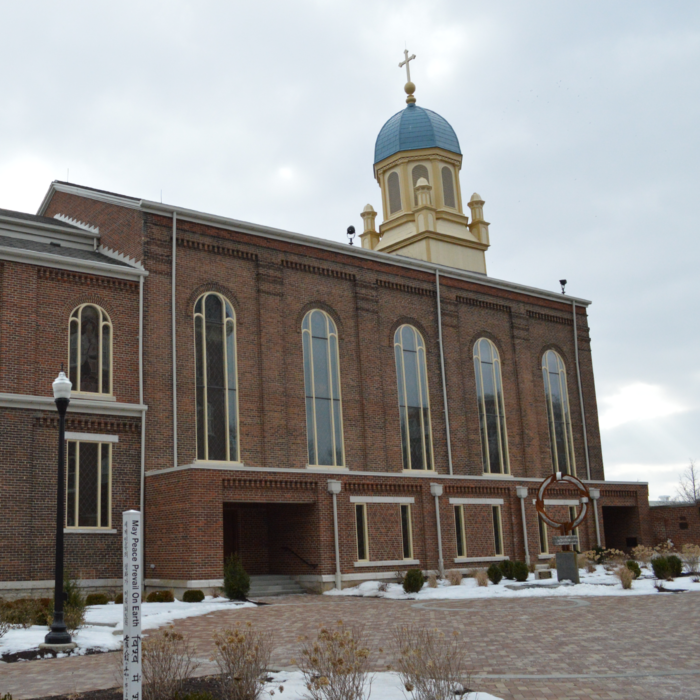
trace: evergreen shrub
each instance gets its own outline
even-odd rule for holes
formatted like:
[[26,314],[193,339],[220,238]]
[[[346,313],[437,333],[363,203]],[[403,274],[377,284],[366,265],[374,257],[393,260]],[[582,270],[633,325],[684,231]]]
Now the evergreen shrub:
[[194,603],[198,603],[203,601],[205,597],[204,593],[200,590],[186,590],[183,595],[183,602]]
[[175,598],[172,590],[159,590],[157,591],[152,591],[147,595],[146,602],[151,603],[167,603],[174,602]]
[[502,572],[503,576],[507,579],[512,580],[515,578],[513,572],[513,566],[514,562],[508,559],[501,561],[498,565]]
[[516,581],[521,582],[527,581],[529,574],[529,568],[524,562],[518,561],[513,562],[512,571],[513,577]]
[[674,578],[682,575],[683,565],[682,560],[676,555],[672,554],[667,557],[671,573]]
[[118,604],[123,604],[123,594],[124,593],[120,592],[115,595],[115,601],[114,599],[115,604],[120,605]]
[[627,568],[634,574],[634,578],[637,579],[641,576],[641,569],[639,565],[636,561],[632,560],[628,560],[626,563]]
[[659,556],[651,560],[653,572],[657,579],[662,580],[672,580],[671,568],[668,561],[667,557]]
[[499,583],[503,577],[502,571],[499,565],[495,563],[492,563],[487,570],[487,575],[490,581],[495,585]]
[[422,588],[425,582],[425,579],[421,570],[419,569],[409,569],[406,573],[403,582],[403,588],[406,593],[418,593]]
[[250,578],[243,566],[238,555],[232,554],[226,560],[224,570],[224,594],[230,600],[235,600],[246,601],[250,588]]
[[104,593],[92,593],[87,595],[86,600],[86,606],[99,605],[103,605],[108,604],[109,600],[108,596]]

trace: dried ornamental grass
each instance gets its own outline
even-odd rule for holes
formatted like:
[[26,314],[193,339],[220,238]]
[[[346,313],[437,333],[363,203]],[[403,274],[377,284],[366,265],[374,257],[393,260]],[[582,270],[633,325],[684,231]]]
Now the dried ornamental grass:
[[[362,700],[369,697],[371,690],[371,677],[369,673],[369,663],[370,651],[363,628],[356,626],[346,626],[341,620],[332,628],[321,626],[317,638],[312,640],[307,637],[300,637],[300,644],[298,665],[304,676],[309,699],[314,700]],[[366,685],[368,689],[365,695]]]
[[547,565],[549,569],[556,569],[556,558],[557,557],[553,556],[548,560]]
[[397,627],[394,632],[394,648],[397,669],[404,687],[413,700],[452,700],[456,694],[461,694],[465,691],[468,677],[464,647],[456,632],[451,636],[447,636],[438,630],[431,630],[416,626]]
[[626,565],[622,565],[616,569],[615,574],[620,580],[623,589],[631,589],[634,578],[634,574]]
[[654,551],[653,548],[643,545],[638,545],[631,549],[631,554],[634,559],[635,560],[643,565],[648,568],[651,560],[654,555]]
[[437,588],[438,586],[438,581],[437,576],[436,574],[431,572],[428,576],[427,583],[428,583],[428,587],[433,588]]
[[484,587],[488,586],[489,580],[488,575],[486,571],[482,569],[476,571],[474,577],[479,587]]
[[193,658],[193,650],[181,634],[177,633],[171,627],[151,634],[143,640],[142,653],[143,696],[144,700],[170,700],[182,691],[184,681],[192,675],[199,665]]
[[690,544],[684,544],[681,549],[680,557],[683,563],[691,574],[697,574],[700,563],[700,545]]
[[461,584],[462,578],[462,573],[458,570],[450,570],[446,572],[446,577],[451,586],[457,586]]
[[596,573],[596,566],[593,562],[589,561],[586,565],[586,569],[587,573],[591,574]]
[[244,626],[238,624],[234,627],[221,630],[214,635],[215,651],[215,660],[220,672],[219,684],[222,697],[226,700],[256,700],[261,697],[265,682],[265,671],[269,665],[272,648],[272,638],[270,634],[254,630],[249,622]]

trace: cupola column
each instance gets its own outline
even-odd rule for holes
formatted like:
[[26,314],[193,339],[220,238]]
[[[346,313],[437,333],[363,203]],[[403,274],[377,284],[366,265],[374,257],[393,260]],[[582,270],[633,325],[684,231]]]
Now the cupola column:
[[375,249],[380,239],[380,234],[376,231],[375,222],[377,213],[373,208],[371,204],[367,204],[364,208],[361,214],[364,224],[364,231],[360,236],[363,248],[371,249]]
[[436,224],[435,209],[432,203],[432,187],[425,178],[420,178],[417,183],[415,189],[418,204],[415,210],[416,229],[418,233],[426,231],[436,231]]
[[474,193],[471,198],[468,204],[472,214],[469,229],[472,234],[482,243],[486,245],[490,245],[488,228],[490,224],[484,220],[483,206],[485,202],[478,193]]

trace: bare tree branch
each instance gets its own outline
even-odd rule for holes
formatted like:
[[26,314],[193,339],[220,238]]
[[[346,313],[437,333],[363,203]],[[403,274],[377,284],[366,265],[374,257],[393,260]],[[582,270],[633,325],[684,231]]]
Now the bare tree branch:
[[677,488],[677,500],[684,503],[700,505],[700,469],[695,465],[694,460],[690,459],[690,464],[679,477],[679,484]]

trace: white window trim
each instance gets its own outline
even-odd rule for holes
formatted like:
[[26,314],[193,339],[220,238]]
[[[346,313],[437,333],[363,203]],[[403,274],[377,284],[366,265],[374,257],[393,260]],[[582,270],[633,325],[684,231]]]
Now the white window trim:
[[504,505],[504,499],[490,498],[450,498],[449,503],[453,505]]
[[[113,487],[113,451],[111,445],[114,441],[77,440],[71,439],[70,442],[76,443],[78,451],[78,456],[76,477],[75,500],[74,504],[76,520],[79,521],[80,515],[79,505],[80,501],[79,476],[80,463],[79,452],[81,442],[93,442],[97,444],[108,444],[109,456],[108,502],[108,526],[103,526],[97,525],[93,527],[87,527],[78,525],[72,526],[67,525],[68,511],[69,507],[68,498],[68,476],[67,465],[65,477],[66,483],[65,518],[64,531],[74,532],[78,531],[89,532],[96,532],[100,533],[115,531],[112,527]],[[101,496],[98,489],[98,500],[99,504],[98,515],[99,521],[102,511]],[[100,472],[102,463],[98,461],[98,475]],[[98,448],[98,454],[101,454],[101,449]]]
[[74,528],[64,527],[64,534],[117,534],[118,530],[110,528],[77,528],[79,527]]
[[[572,499],[545,499],[544,502],[545,505],[554,506],[578,506],[581,504],[580,500]],[[532,500],[534,506],[536,503],[536,499]]]
[[77,432],[65,432],[65,439],[67,440],[85,442],[117,443],[119,442],[119,436],[115,435],[94,434]]
[[489,562],[495,562],[499,561],[508,560],[510,556],[504,555],[498,555],[494,556],[474,557],[458,557],[454,559],[454,563],[466,563]]
[[380,503],[387,504],[415,504],[415,497],[395,497],[373,496],[350,496],[350,503],[361,504],[365,503],[368,504],[372,503],[376,504]]
[[358,561],[353,564],[355,568],[372,567],[399,567],[409,565],[413,566],[421,564],[420,561],[416,559],[403,559],[399,560],[373,561]]

